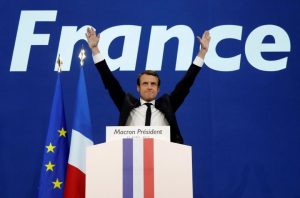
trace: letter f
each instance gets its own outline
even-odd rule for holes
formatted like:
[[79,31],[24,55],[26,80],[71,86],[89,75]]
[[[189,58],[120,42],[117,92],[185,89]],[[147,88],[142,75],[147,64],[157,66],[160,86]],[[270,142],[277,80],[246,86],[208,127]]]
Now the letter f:
[[10,71],[26,71],[27,69],[28,62],[30,51],[32,45],[48,45],[50,34],[34,34],[34,28],[37,21],[56,21],[57,10],[52,11],[22,11],[21,14],[15,44],[12,60],[11,64]]

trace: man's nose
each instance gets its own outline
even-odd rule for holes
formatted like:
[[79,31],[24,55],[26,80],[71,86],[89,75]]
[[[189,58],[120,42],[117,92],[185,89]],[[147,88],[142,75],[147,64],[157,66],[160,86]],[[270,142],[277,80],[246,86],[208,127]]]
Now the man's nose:
[[147,89],[153,89],[153,86],[150,84],[148,84]]

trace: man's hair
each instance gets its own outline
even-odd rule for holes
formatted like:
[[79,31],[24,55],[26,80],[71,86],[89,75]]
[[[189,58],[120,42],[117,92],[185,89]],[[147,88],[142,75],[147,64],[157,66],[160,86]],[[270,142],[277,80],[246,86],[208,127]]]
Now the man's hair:
[[137,78],[137,85],[140,86],[140,77],[145,74],[145,75],[149,75],[157,77],[158,81],[158,87],[160,87],[160,78],[157,72],[152,70],[145,70],[145,71],[139,74]]

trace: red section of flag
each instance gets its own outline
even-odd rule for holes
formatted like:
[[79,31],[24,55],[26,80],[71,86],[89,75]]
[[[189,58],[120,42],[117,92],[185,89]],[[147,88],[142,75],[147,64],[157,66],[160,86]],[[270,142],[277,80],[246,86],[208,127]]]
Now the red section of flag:
[[154,198],[154,154],[153,139],[144,139],[144,198]]
[[67,166],[67,172],[65,188],[64,194],[64,198],[84,198],[85,196],[85,174],[82,172],[77,168],[69,164]]

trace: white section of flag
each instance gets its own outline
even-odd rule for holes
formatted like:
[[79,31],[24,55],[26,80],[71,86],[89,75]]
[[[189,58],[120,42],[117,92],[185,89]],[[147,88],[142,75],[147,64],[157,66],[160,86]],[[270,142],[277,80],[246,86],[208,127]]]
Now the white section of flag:
[[144,197],[144,154],[143,139],[139,138],[135,139],[133,139],[133,198],[139,198]]
[[73,129],[72,130],[72,134],[70,150],[69,159],[68,163],[76,167],[84,173],[86,172],[86,166],[85,168],[86,162],[86,148],[93,145],[93,141],[92,141],[83,135],[79,132]]

